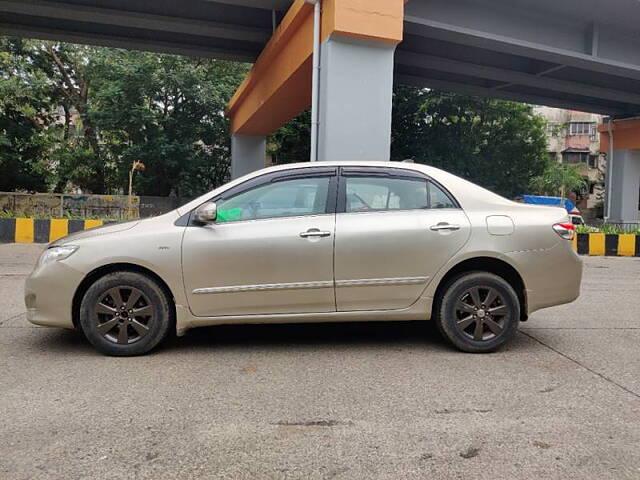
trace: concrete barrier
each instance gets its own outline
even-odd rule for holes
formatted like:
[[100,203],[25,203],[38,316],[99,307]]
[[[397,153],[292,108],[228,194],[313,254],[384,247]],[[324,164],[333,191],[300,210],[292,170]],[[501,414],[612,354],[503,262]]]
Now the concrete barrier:
[[578,233],[574,239],[574,249],[580,254],[594,256],[615,256],[640,257],[640,235],[630,234],[615,234],[593,233]]
[[[54,241],[76,231],[86,230],[114,222],[110,221],[88,219],[84,220],[15,218],[0,218],[0,243],[46,243]],[[574,237],[573,246],[578,254],[594,256],[613,256],[640,257],[640,235],[628,234],[580,233]]]
[[10,218],[0,218],[0,243],[48,243],[78,231],[90,229],[115,222],[92,219],[81,220],[57,219]]

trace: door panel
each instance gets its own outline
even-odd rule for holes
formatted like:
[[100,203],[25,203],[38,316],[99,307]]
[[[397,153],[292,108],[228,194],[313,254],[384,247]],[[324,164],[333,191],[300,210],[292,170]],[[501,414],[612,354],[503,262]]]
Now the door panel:
[[[398,309],[409,307],[417,300],[427,284],[441,267],[465,244],[470,234],[470,223],[461,209],[417,209],[413,210],[392,210],[372,212],[339,213],[336,217],[335,262],[336,302],[338,311]],[[432,230],[431,227],[446,223],[461,227],[456,230]]]
[[186,293],[192,313],[197,316],[207,316],[326,312],[335,311],[335,300],[333,283],[333,245],[335,226],[335,214],[221,223],[204,226],[187,228],[183,242],[183,270]]

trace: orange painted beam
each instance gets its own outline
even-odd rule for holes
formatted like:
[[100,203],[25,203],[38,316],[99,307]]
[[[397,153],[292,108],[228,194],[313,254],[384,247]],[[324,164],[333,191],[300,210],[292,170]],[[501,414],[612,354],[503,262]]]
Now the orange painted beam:
[[[311,105],[311,87],[313,39],[313,6],[301,0],[296,0],[287,13],[245,80],[229,103],[227,114],[231,119],[231,133],[261,136],[271,133]],[[402,40],[402,32],[405,0],[322,0],[323,16],[321,38],[325,39],[332,35],[339,35],[385,42],[396,44]]]
[[313,24],[313,6],[301,0],[296,0],[287,13],[248,75],[230,102],[227,112],[231,119],[231,132],[249,135],[265,135],[273,131],[306,108],[311,100],[311,86],[302,80],[311,76],[311,64]]
[[401,42],[403,38],[404,1],[396,0],[324,0],[322,4],[322,41],[334,34],[366,39],[371,39],[396,44]]
[[[614,146],[614,150],[635,150],[640,149],[640,119],[635,118],[633,119],[625,119],[615,120],[612,127]],[[606,123],[598,126],[598,130],[600,133],[600,147],[602,152],[608,152],[609,146],[609,128]]]

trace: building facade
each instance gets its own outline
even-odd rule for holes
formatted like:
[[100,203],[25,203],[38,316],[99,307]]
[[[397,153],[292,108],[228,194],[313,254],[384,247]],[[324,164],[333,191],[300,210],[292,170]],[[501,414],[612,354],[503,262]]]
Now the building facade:
[[595,217],[601,215],[601,210],[604,199],[604,176],[606,168],[606,156],[602,155],[600,147],[600,136],[598,132],[598,124],[602,123],[603,115],[549,107],[540,106],[534,108],[535,113],[543,117],[547,122],[547,150],[550,158],[558,162],[568,164],[581,165],[581,172],[588,180],[588,186],[587,190],[578,195],[573,195],[578,207],[586,217]]

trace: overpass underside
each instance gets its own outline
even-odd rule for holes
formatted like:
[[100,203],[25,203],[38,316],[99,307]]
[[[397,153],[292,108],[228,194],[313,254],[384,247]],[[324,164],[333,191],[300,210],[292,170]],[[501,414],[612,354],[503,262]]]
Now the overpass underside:
[[[618,119],[640,116],[640,2],[633,0],[535,0],[323,0],[318,159],[386,160],[389,156],[391,95],[393,82],[606,114]],[[185,0],[178,2],[171,0],[0,0],[0,33],[154,51],[255,62],[254,69],[229,105],[234,147],[233,169],[236,176],[264,165],[264,137],[311,104],[312,7],[301,0]],[[629,136],[629,121],[624,124],[624,143],[616,144],[618,123],[613,124],[613,157],[634,165],[640,145],[640,132]],[[636,205],[639,180],[621,190],[636,191]],[[613,184],[609,198],[617,192]]]
[[640,3],[628,0],[601,2],[579,0],[515,2],[511,0],[450,1],[446,0],[412,0],[406,7],[404,23],[404,39],[396,53],[396,77],[399,82],[526,102],[620,116],[640,114]]
[[[508,0],[410,0],[404,10],[403,37],[395,55],[395,82],[404,83],[620,116],[640,114],[640,4],[634,0],[611,0],[603,3],[590,0],[539,0],[529,2]],[[144,50],[254,62],[272,35],[274,24],[279,24],[293,1],[289,0],[241,0],[235,1],[169,0],[0,0],[0,33],[4,34]],[[343,0],[363,5],[363,0]],[[404,0],[387,0],[392,3]]]

